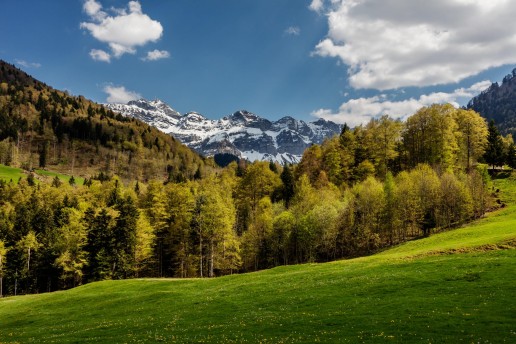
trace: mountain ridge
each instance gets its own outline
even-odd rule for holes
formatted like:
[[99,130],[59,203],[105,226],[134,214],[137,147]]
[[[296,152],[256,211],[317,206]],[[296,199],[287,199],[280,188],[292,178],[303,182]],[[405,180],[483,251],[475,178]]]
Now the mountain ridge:
[[[203,170],[206,161],[196,153],[170,136],[142,121],[120,115],[82,96],[74,96],[66,92],[55,89],[36,79],[17,67],[0,59],[0,163],[30,170],[36,167],[50,167],[54,170],[78,176],[90,177],[100,173],[115,174],[124,179],[160,179],[181,180],[194,178],[197,172]],[[173,115],[161,102],[154,102],[152,106]]]
[[478,95],[472,98],[465,107],[465,108],[474,110],[489,121],[494,120],[501,133],[505,135],[509,134],[516,135],[516,68],[514,68],[511,73],[505,76],[501,84],[497,82],[492,83],[490,87],[483,91]]
[[305,149],[314,144],[320,144],[327,138],[340,133],[341,125],[321,119],[313,122],[306,122],[287,115],[274,122],[246,110],[240,110],[216,120],[209,119],[197,112],[188,112],[182,115],[164,102],[160,100],[149,101],[144,99],[140,99],[123,104],[118,103],[104,104],[108,108],[125,116],[137,118],[173,136],[189,147],[206,156],[213,156],[219,153],[229,153],[252,161],[259,160],[270,160],[282,163],[298,163]]

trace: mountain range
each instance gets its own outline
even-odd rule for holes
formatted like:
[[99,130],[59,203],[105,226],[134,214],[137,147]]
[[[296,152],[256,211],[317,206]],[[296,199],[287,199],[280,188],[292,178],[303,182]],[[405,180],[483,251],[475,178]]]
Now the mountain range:
[[125,116],[139,119],[171,135],[186,145],[205,156],[212,156],[222,153],[227,153],[253,161],[258,160],[274,161],[282,163],[294,163],[299,162],[305,149],[313,144],[322,143],[324,139],[340,133],[341,125],[321,119],[313,122],[307,122],[289,117],[284,117],[276,121],[270,121],[245,110],[241,110],[217,120],[211,120],[196,112],[190,112],[182,115],[167,104],[160,100],[149,101],[144,99],[138,99],[125,104],[104,104],[108,108]]

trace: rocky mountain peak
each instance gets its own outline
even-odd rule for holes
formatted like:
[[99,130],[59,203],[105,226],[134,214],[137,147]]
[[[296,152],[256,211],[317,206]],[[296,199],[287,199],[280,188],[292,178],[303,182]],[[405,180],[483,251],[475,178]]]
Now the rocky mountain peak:
[[182,116],[165,103],[158,100],[149,102],[143,99],[123,104],[107,104],[109,108],[124,115],[138,118],[172,135],[201,154],[208,156],[212,156],[218,153],[228,153],[251,160],[271,160],[283,163],[294,163],[299,161],[305,149],[315,143],[320,143],[326,138],[340,133],[340,126],[332,122],[322,120],[307,123],[288,116],[276,121],[270,121],[246,110],[240,110],[218,120],[211,120],[196,112],[189,112]]

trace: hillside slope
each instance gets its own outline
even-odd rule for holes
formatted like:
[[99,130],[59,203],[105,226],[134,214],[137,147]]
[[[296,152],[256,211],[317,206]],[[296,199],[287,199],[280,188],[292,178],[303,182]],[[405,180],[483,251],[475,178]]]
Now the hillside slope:
[[288,343],[309,342],[366,342],[370,343],[399,342],[514,342],[516,338],[516,285],[513,280],[516,269],[516,196],[516,179],[497,180],[497,186],[504,190],[504,201],[510,205],[467,227],[411,242],[373,256],[339,262],[281,267],[261,272],[213,279],[108,281],[90,284],[69,291],[0,299],[0,342],[57,342],[61,343],[84,342],[178,342],[211,342],[215,343],[260,342]]
[[65,92],[54,89],[39,81],[12,65],[0,60],[0,164],[10,165],[30,170],[39,167],[46,167],[70,174],[89,176],[101,172],[118,175],[127,179],[141,179],[164,178],[173,173],[172,177],[177,179],[192,178],[205,161],[196,153],[171,137],[141,121],[121,116],[81,96],[72,96]]
[[510,133],[514,136],[516,136],[516,68],[510,73],[503,80],[501,85],[494,83],[487,89],[477,96],[470,100],[467,106],[468,109],[472,109],[479,113],[488,120],[494,120],[501,132],[501,133],[505,135]]

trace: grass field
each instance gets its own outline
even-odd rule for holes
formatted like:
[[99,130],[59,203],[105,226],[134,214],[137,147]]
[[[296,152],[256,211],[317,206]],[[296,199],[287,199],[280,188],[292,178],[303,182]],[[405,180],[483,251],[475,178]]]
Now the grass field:
[[[55,172],[44,170],[39,169],[35,170],[35,173],[41,176],[49,177],[51,183],[51,179],[52,179],[56,176],[63,182],[68,183],[71,177],[70,175],[66,175]],[[84,183],[84,178],[80,177],[74,176],[75,182],[78,185],[83,185]]]
[[408,243],[372,256],[323,264],[310,264],[282,267],[260,272],[212,279],[107,281],[86,285],[72,290],[47,294],[12,297],[0,300],[0,343],[76,343],[80,342],[109,343],[225,343],[312,343],[319,342],[368,343],[403,342],[428,343],[516,343],[516,232],[515,179],[496,181],[510,205],[469,226]]
[[[26,178],[27,174],[21,169],[3,165],[0,165],[0,180],[4,180],[8,182],[12,180],[13,182],[17,182],[21,177]],[[47,180],[47,182],[51,183],[53,178],[56,176],[63,182],[68,183],[71,176],[50,171],[40,169],[36,169],[35,174]],[[83,185],[85,178],[73,176],[77,185]]]
[[0,179],[8,182],[12,180],[13,182],[17,182],[18,181],[20,177],[26,177],[26,175],[24,174],[22,169],[12,167],[3,165],[0,165]]

